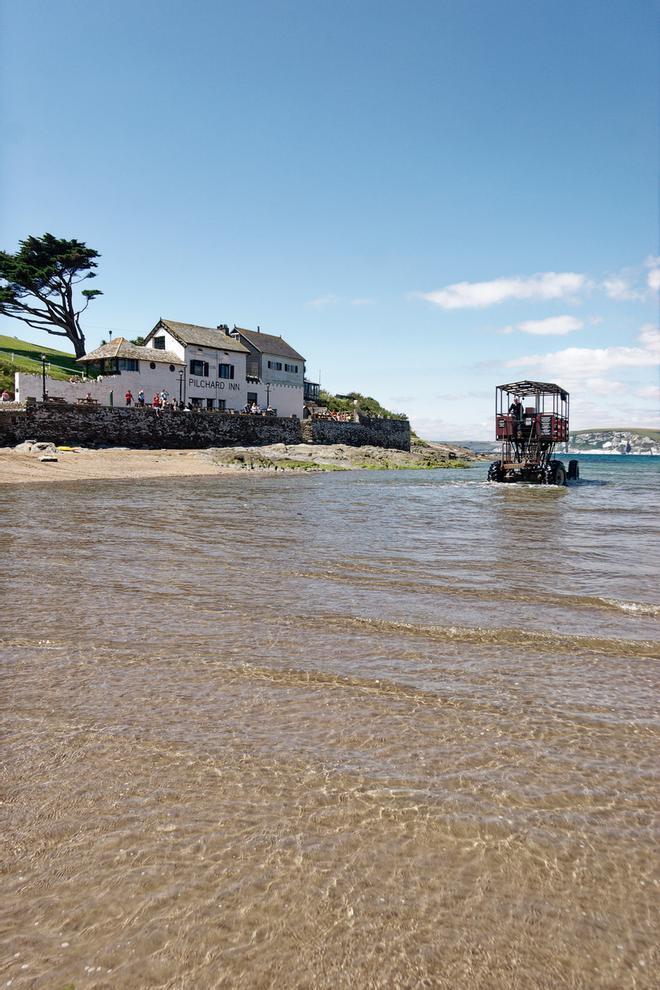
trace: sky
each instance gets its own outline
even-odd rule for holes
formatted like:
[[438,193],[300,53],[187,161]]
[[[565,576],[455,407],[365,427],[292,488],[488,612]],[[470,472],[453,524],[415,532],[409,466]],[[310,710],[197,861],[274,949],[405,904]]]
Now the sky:
[[[3,1],[1,30],[3,148],[0,166],[0,248],[13,252],[29,233],[80,239],[101,253],[95,287],[104,291],[84,315],[88,351],[106,337],[143,335],[162,317],[210,326],[227,323],[281,334],[306,357],[308,377],[334,392],[360,391],[409,416],[416,431],[430,439],[492,439],[495,385],[527,378],[557,382],[571,392],[572,428],[658,425],[658,147],[657,8],[655,0],[304,0],[129,0]],[[0,317],[0,332],[59,346],[61,341]]]

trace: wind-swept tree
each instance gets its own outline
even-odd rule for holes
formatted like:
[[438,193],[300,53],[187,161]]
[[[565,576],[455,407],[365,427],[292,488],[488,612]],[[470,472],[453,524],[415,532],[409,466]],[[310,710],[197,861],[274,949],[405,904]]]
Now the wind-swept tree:
[[80,316],[96,296],[103,294],[100,290],[81,289],[79,293],[84,299],[77,303],[73,295],[81,282],[95,278],[96,259],[100,256],[98,252],[89,248],[82,242],[57,238],[48,232],[40,237],[30,236],[19,242],[19,250],[14,254],[0,251],[0,314],[23,321],[28,325],[54,335],[68,338],[74,347],[76,358],[85,354],[85,338],[80,323]]

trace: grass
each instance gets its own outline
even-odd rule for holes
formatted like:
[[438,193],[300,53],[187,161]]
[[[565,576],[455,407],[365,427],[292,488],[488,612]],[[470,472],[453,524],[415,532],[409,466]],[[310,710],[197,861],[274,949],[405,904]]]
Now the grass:
[[59,380],[67,380],[73,375],[81,375],[81,368],[75,364],[75,355],[49,347],[39,345],[10,336],[0,335],[0,390],[14,391],[14,372],[19,371],[34,374],[41,374],[42,366],[40,355],[44,354],[47,358],[46,376]]

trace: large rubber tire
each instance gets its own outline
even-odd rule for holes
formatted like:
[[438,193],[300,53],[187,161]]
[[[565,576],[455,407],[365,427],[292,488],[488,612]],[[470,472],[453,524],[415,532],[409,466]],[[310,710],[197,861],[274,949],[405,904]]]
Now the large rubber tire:
[[553,460],[550,463],[551,474],[549,483],[559,486],[564,486],[566,483],[566,471],[562,462]]
[[579,467],[579,463],[577,459],[573,459],[569,461],[568,468],[568,480],[578,480],[580,475]]
[[488,481],[500,482],[502,479],[502,466],[500,461],[496,461],[491,463],[488,470],[488,475],[487,477]]

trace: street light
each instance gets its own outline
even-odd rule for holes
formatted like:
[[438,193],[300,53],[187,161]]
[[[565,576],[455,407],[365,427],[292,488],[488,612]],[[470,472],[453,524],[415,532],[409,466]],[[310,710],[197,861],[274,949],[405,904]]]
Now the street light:
[[44,403],[47,401],[46,378],[46,366],[47,358],[45,354],[41,354],[42,370],[42,400]]
[[184,372],[182,369],[179,373],[179,400],[180,406],[183,402],[183,388]]

